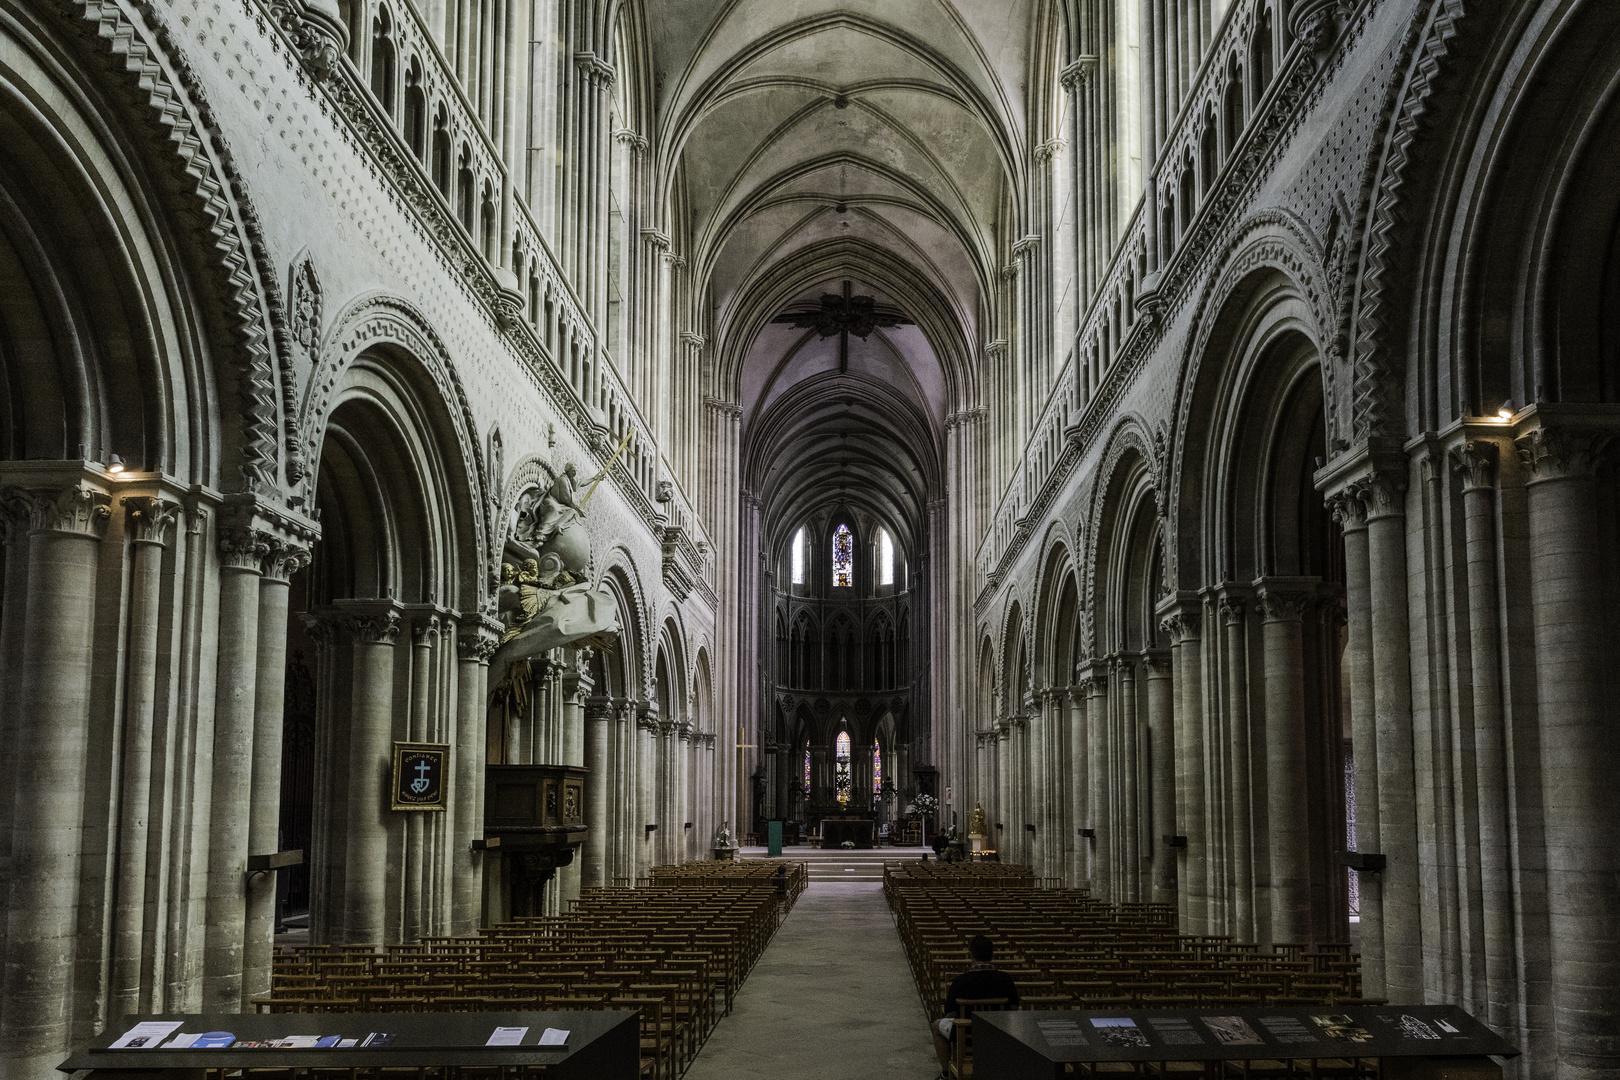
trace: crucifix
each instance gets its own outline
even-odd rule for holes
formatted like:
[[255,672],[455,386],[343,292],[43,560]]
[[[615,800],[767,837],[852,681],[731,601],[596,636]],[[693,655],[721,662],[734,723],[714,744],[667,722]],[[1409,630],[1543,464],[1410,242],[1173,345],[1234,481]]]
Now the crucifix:
[[873,296],[852,296],[852,283],[846,279],[842,284],[842,295],[822,294],[818,307],[782,314],[773,319],[773,323],[790,325],[802,329],[814,329],[821,338],[839,335],[839,373],[846,373],[848,369],[849,338],[852,333],[864,340],[876,329],[912,324],[900,311],[887,308],[880,310]]

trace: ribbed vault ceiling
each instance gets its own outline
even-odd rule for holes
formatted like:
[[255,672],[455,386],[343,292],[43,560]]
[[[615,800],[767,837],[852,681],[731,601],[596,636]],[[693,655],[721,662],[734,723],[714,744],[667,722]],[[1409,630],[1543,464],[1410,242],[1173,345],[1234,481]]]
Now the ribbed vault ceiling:
[[[662,139],[656,161],[686,242],[690,273],[711,304],[717,387],[742,405],[745,482],[764,500],[769,542],[780,543],[801,520],[832,502],[852,505],[892,528],[912,553],[921,542],[926,502],[940,495],[943,421],[952,410],[979,404],[976,361],[986,335],[982,321],[997,270],[998,230],[1019,198],[1014,162],[1023,156],[1024,75],[1031,28],[1029,1],[867,0],[862,4],[783,0],[650,0],[646,10],[658,73]],[[771,321],[784,313],[814,308],[823,294],[838,295],[844,282],[909,322],[851,340],[842,366],[839,339]]]

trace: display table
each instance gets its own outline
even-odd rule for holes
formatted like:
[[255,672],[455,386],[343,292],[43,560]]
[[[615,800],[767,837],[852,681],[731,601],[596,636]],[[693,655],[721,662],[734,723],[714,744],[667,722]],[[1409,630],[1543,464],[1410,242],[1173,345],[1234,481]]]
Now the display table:
[[1267,1059],[1275,1060],[1380,1059],[1384,1076],[1413,1080],[1446,1077],[1500,1076],[1500,1067],[1489,1058],[1516,1056],[1519,1050],[1455,1006],[1337,1006],[1302,1008],[1260,1007],[1192,1010],[1016,1011],[978,1013],[973,1020],[974,1080],[1024,1080],[1041,1077],[1073,1076],[1075,1063],[1194,1062]]
[[[463,1069],[541,1074],[549,1078],[638,1078],[640,1057],[638,1013],[626,1010],[600,1011],[393,1013],[175,1014],[131,1016],[113,1024],[87,1048],[74,1053],[57,1067],[59,1071],[101,1070],[180,1074],[205,1069],[362,1069],[444,1067],[453,1075]],[[153,1049],[108,1049],[139,1021],[182,1021],[175,1033],[231,1033],[237,1042],[269,1042],[291,1036],[337,1036],[362,1042],[378,1033],[394,1036],[387,1046],[377,1047],[163,1049],[174,1036],[164,1035]],[[527,1028],[520,1045],[492,1047],[485,1043],[497,1028]],[[565,1047],[546,1048],[536,1045],[547,1027],[570,1031]]]
[[874,820],[845,819],[821,819],[821,848],[840,848],[845,841],[852,841],[855,847],[861,849],[870,849],[874,847],[874,840],[876,833],[876,824]]

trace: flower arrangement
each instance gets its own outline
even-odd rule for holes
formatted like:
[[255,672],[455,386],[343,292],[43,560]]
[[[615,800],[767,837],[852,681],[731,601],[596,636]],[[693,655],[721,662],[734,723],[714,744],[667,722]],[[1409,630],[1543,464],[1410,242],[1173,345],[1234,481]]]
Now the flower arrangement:
[[909,815],[915,818],[931,818],[938,812],[938,803],[934,797],[925,794],[916,796],[907,811]]

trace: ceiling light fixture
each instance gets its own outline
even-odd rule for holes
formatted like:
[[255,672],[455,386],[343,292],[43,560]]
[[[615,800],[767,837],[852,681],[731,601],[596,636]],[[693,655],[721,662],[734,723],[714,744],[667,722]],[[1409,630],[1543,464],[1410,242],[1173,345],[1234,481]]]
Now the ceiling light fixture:
[[125,470],[125,466],[121,457],[116,454],[112,454],[107,468],[108,473],[119,474]]
[[1511,420],[1517,411],[1512,399],[1505,400],[1497,411],[1498,418],[1502,420]]

